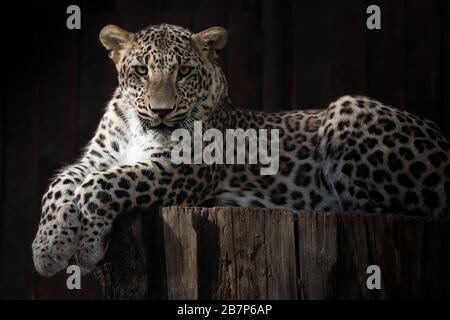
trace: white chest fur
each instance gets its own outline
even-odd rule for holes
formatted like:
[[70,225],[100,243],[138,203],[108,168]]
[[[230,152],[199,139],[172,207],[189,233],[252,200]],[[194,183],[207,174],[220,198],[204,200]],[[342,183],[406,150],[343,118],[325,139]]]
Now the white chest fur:
[[131,165],[140,162],[145,162],[150,160],[154,157],[155,153],[160,153],[164,148],[164,142],[151,130],[144,131],[136,115],[132,114],[127,114],[127,120],[129,127],[127,139],[128,143],[124,146],[124,150],[121,154],[119,161],[120,165]]

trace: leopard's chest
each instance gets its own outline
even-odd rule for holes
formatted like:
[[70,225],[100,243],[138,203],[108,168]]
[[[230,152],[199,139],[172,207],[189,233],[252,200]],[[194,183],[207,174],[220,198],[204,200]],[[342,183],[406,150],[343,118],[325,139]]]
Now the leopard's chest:
[[166,149],[166,140],[157,135],[153,130],[145,131],[142,127],[138,120],[130,117],[129,120],[129,125],[127,139],[127,143],[124,147],[124,152],[122,152],[119,162],[122,165],[130,165],[139,162],[147,162],[157,157]]
[[157,145],[152,142],[151,137],[147,136],[136,136],[130,138],[128,143],[125,147],[125,151],[122,155],[119,161],[121,165],[130,165],[139,162],[145,162],[151,159],[152,153],[157,146]]

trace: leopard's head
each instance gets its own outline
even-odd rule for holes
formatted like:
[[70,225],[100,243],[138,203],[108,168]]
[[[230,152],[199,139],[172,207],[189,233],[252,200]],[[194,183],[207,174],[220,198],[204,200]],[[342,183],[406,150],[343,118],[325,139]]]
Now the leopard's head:
[[206,119],[214,110],[219,101],[227,97],[227,86],[225,78],[216,61],[218,51],[225,46],[227,39],[227,31],[220,27],[213,27],[195,34],[178,26],[163,24],[148,27],[136,33],[132,33],[113,25],[104,26],[100,34],[100,41],[109,52],[110,57],[115,64],[118,72],[118,80],[122,95],[137,114],[142,123],[149,128],[171,128],[190,127],[194,121]]

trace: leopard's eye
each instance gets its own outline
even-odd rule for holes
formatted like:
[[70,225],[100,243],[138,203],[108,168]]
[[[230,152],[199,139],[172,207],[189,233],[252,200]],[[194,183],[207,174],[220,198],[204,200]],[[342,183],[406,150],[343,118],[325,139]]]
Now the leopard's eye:
[[189,66],[180,66],[178,70],[178,73],[179,77],[184,78],[188,76],[191,72],[193,68]]
[[134,66],[134,69],[137,74],[143,76],[147,75],[148,71],[147,67],[143,65],[136,65],[138,66]]

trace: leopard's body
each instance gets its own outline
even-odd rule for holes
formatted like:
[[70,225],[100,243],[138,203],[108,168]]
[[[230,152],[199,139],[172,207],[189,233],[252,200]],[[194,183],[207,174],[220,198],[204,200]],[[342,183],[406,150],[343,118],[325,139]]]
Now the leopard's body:
[[[64,169],[58,174],[43,197],[41,222],[33,245],[33,255],[36,268],[42,275],[52,275],[66,267],[73,256],[84,271],[92,270],[105,253],[105,240],[117,215],[132,209],[177,205],[199,205],[210,199],[219,205],[281,207],[296,210],[327,210],[341,212],[398,213],[415,214],[439,217],[448,215],[450,196],[450,145],[433,123],[365,97],[342,97],[322,111],[299,111],[272,113],[241,111],[233,108],[228,100],[226,79],[215,61],[216,52],[226,44],[226,32],[220,28],[212,28],[195,35],[182,28],[169,25],[157,25],[133,34],[113,26],[104,27],[100,37],[118,70],[119,84],[94,136],[80,160]],[[170,141],[170,133],[176,128],[185,128],[192,131],[195,120],[202,120],[204,128],[279,129],[280,143],[279,173],[275,175],[260,175],[259,165],[184,164],[173,165],[169,155],[174,143]]]

